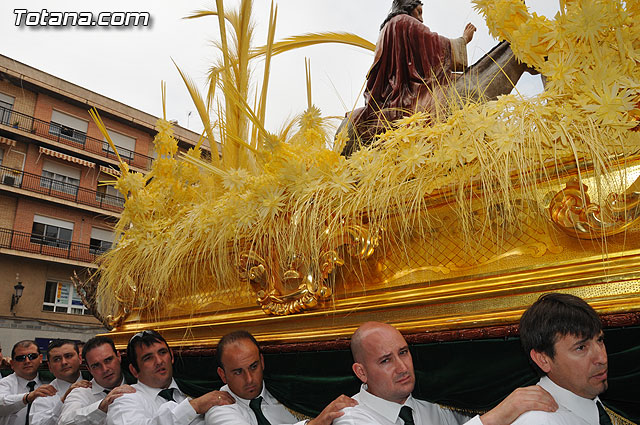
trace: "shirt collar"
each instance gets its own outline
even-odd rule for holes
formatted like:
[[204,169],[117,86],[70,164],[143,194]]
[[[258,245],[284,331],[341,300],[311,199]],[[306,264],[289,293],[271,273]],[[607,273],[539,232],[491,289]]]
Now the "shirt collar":
[[599,423],[599,414],[596,403],[600,398],[589,399],[579,396],[553,382],[548,376],[545,376],[540,379],[538,386],[539,385],[551,394],[558,404],[570,411],[584,420],[588,423]]
[[[98,384],[94,377],[91,382],[92,384],[91,388],[92,394],[96,395],[102,393],[106,390],[110,390],[106,388],[105,388]],[[117,386],[123,385],[125,383],[124,380],[124,376],[121,381]]]
[[[267,391],[263,380],[262,385],[262,390],[259,396],[263,397],[263,402],[268,405],[272,405],[278,403],[276,399]],[[241,397],[236,394],[230,389],[228,385],[224,385],[219,391],[225,391],[231,394],[238,403],[241,403],[247,407],[249,407],[250,399],[245,399]]]
[[81,381],[83,379],[82,374],[79,374],[79,376],[75,381],[71,383],[61,379],[56,378],[51,384],[52,385],[57,388],[59,397],[62,397],[73,383]]
[[367,389],[367,385],[363,383],[359,396],[359,401],[385,418],[392,423],[396,422],[399,416],[400,410],[404,405],[410,406],[414,412],[416,408],[415,401],[410,394],[404,404],[401,404],[383,399],[372,394]]
[[[148,386],[143,383],[139,381],[138,382],[137,384],[136,384],[138,388],[144,392],[152,397],[156,397],[163,388],[156,388]],[[174,379],[172,378],[170,385],[166,388],[170,388],[173,389],[181,394],[183,394],[177,385]]]
[[36,383],[36,387],[38,387],[41,383],[40,379],[39,378],[39,374],[37,374],[35,378],[32,380],[28,380],[23,378],[14,373],[15,377],[18,383],[18,385],[20,389],[25,388],[27,388],[27,383],[33,381],[37,382]]

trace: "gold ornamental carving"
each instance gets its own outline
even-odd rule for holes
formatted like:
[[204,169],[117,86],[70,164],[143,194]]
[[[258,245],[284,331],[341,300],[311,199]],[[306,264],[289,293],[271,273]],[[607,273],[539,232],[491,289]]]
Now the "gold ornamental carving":
[[571,236],[583,239],[589,239],[602,238],[621,233],[640,221],[640,176],[623,194],[610,193],[600,205],[592,201],[588,193],[589,188],[574,177],[568,181],[564,189],[555,194],[549,204],[548,209],[551,220],[559,229]]
[[268,259],[253,250],[244,251],[239,257],[240,280],[250,284],[256,295],[258,304],[266,314],[280,316],[293,314],[312,309],[331,297],[333,292],[330,280],[336,269],[344,264],[343,251],[356,259],[365,260],[375,252],[379,242],[378,232],[371,232],[364,226],[352,225],[345,227],[343,231],[329,238],[316,261],[308,260],[308,256],[301,253],[290,253],[285,263],[287,267],[281,267],[276,257]]

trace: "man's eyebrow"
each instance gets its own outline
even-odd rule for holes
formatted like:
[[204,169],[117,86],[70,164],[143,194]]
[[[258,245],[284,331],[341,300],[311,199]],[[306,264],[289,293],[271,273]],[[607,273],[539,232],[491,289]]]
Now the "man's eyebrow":
[[377,360],[380,361],[391,356],[391,353],[389,352],[387,353],[386,353],[379,357]]
[[593,338],[587,337],[583,337],[583,338],[575,342],[573,345],[574,346],[583,344]]

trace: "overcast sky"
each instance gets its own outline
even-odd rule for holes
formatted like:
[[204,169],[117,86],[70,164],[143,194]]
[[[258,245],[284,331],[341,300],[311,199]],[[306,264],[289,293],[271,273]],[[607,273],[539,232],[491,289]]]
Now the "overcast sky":
[[[166,80],[168,89],[167,104],[169,119],[177,119],[181,125],[199,132],[202,128],[189,96],[172,62],[171,58],[204,88],[206,71],[218,54],[209,42],[219,38],[216,17],[187,20],[181,19],[194,10],[215,8],[215,0],[113,0],[106,2],[67,0],[1,0],[0,5],[0,53],[4,55],[154,115],[161,116],[160,80]],[[333,44],[307,48],[277,56],[273,59],[267,114],[268,130],[277,130],[287,118],[303,111],[306,106],[304,58],[311,58],[314,103],[321,108],[324,115],[340,115],[363,102],[360,94],[366,73],[372,61],[372,53],[357,48]],[[279,0],[276,39],[311,32],[336,31],[352,32],[375,43],[381,23],[389,11],[391,0]],[[490,37],[483,21],[466,0],[424,0],[424,21],[432,30],[449,37],[459,37],[466,23],[471,21],[479,28],[468,48],[470,64],[474,62],[498,42]],[[39,12],[46,8],[49,12],[116,12],[127,11],[150,12],[152,24],[147,27],[125,28],[103,27],[83,28],[73,27],[51,28],[16,26],[16,9],[26,9],[30,12]],[[270,1],[254,0],[257,44],[263,44],[266,39]],[[558,9],[558,0],[528,0],[527,5],[538,13],[552,17]],[[524,94],[533,95],[541,89],[540,78],[525,75],[517,88]],[[226,0],[225,8],[235,7],[237,0]],[[261,80],[261,72],[254,76]]]

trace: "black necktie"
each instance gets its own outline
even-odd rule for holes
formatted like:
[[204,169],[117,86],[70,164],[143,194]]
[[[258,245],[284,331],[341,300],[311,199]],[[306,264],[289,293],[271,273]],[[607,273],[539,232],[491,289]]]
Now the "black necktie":
[[249,404],[250,407],[253,411],[256,416],[258,425],[271,425],[270,423],[264,415],[261,409],[261,406],[262,398],[260,395],[259,397],[252,399]]
[[111,390],[107,389],[104,389],[103,392],[108,395],[109,394]]
[[599,415],[599,424],[602,425],[612,425],[612,422],[609,416],[605,410],[601,402],[597,400],[596,404],[598,409]]
[[173,397],[174,388],[169,388],[168,389],[164,389],[159,392],[158,395],[168,401],[175,401]]
[[408,406],[404,406],[400,409],[399,418],[403,420],[405,425],[415,425],[415,424],[412,413],[412,409]]
[[[25,421],[25,425],[29,425],[29,414],[31,407],[32,403],[30,401],[27,405],[27,409]],[[36,382],[34,381],[30,381],[27,383],[27,387],[30,393],[31,392],[35,389]]]

